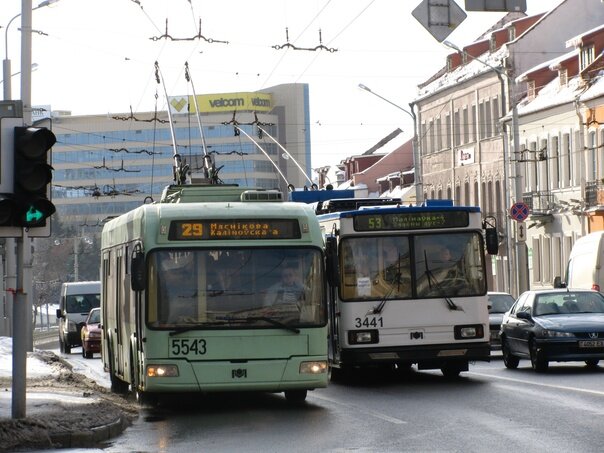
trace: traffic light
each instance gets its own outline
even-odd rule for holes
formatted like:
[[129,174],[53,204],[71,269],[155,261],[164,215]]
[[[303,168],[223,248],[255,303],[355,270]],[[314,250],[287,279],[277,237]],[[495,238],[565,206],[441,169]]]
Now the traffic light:
[[16,208],[12,221],[14,226],[23,227],[42,227],[46,225],[46,219],[56,211],[55,207],[48,197],[48,187],[52,179],[52,168],[48,163],[48,152],[56,142],[56,138],[53,132],[44,127],[14,127],[14,164],[13,177],[14,188],[13,197]]

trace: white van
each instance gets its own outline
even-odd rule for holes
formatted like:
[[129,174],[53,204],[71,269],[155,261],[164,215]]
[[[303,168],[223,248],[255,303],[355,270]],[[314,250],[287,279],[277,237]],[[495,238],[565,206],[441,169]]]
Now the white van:
[[585,235],[577,240],[572,249],[570,254],[566,272],[566,281],[561,286],[580,289],[592,289],[604,292],[604,270],[602,267],[604,259],[604,231],[600,231]]
[[91,309],[100,306],[100,295],[101,285],[100,281],[87,281],[83,282],[62,283],[59,307],[57,310],[57,319],[59,319],[59,339],[61,352],[69,354],[72,347],[81,346],[81,329]]

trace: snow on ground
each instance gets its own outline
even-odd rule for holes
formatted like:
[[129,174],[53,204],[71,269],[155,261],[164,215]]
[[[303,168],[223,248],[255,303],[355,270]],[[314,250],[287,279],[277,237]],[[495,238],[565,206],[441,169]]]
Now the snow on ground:
[[[27,354],[27,377],[39,377],[50,376],[58,372],[53,367],[38,358],[35,351],[33,353],[29,352]],[[12,338],[8,337],[0,337],[0,377],[12,377],[12,366],[13,362],[12,351]]]

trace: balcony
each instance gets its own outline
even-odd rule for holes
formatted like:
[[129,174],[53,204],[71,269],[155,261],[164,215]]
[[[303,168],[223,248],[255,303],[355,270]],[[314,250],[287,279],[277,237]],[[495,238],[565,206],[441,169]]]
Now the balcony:
[[547,214],[554,208],[554,200],[553,196],[550,191],[535,191],[533,192],[529,192],[523,193],[523,202],[529,207],[532,216],[536,216],[540,215]]
[[586,208],[589,208],[604,205],[604,184],[602,180],[592,181],[586,182],[585,189],[584,199]]

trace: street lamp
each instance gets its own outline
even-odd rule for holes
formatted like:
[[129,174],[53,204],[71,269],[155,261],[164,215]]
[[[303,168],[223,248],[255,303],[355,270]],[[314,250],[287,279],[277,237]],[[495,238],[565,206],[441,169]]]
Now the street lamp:
[[[8,30],[11,24],[16,18],[20,17],[22,13],[19,13],[10,19],[8,23],[5,28],[5,58],[3,62],[4,95],[4,100],[10,100],[11,96],[11,88],[12,90],[11,81],[11,62],[8,57]],[[32,11],[48,6],[55,3],[60,0],[44,0],[39,4],[35,7],[32,8]],[[14,75],[19,74],[20,72],[13,74]],[[33,64],[32,69],[33,71]]]
[[[447,47],[467,56],[489,68],[495,72],[501,84],[501,95],[502,117],[506,115],[506,94],[504,77],[513,93],[515,85],[514,79],[510,77],[504,68],[496,67],[469,54],[465,51],[449,41],[445,40],[442,43]],[[516,254],[516,273],[517,295],[528,289],[528,258],[525,249],[516,234],[514,243]],[[509,145],[505,146],[505,140],[506,136],[504,132],[503,136],[504,140],[504,173],[506,201],[506,217],[508,220],[507,225],[508,237],[511,229],[511,220],[507,214],[511,206],[507,180],[508,168],[511,163]],[[510,96],[510,103],[512,107],[512,119],[513,147],[516,152],[520,148],[519,139],[519,127],[517,102]],[[518,201],[522,193],[522,187],[520,159],[516,156],[514,168],[514,174],[512,178],[514,181],[513,200]],[[510,242],[508,238],[508,263],[509,275],[512,276],[511,267],[511,263]]]
[[[409,110],[402,107],[373,91],[361,82],[358,86],[361,89],[370,93],[395,107],[409,115],[413,121],[413,127],[412,150],[414,166],[414,182],[416,193],[416,205],[420,205],[423,201],[422,179],[421,160],[419,153],[417,126],[417,119],[413,109]],[[410,104],[411,108],[412,104]]]

